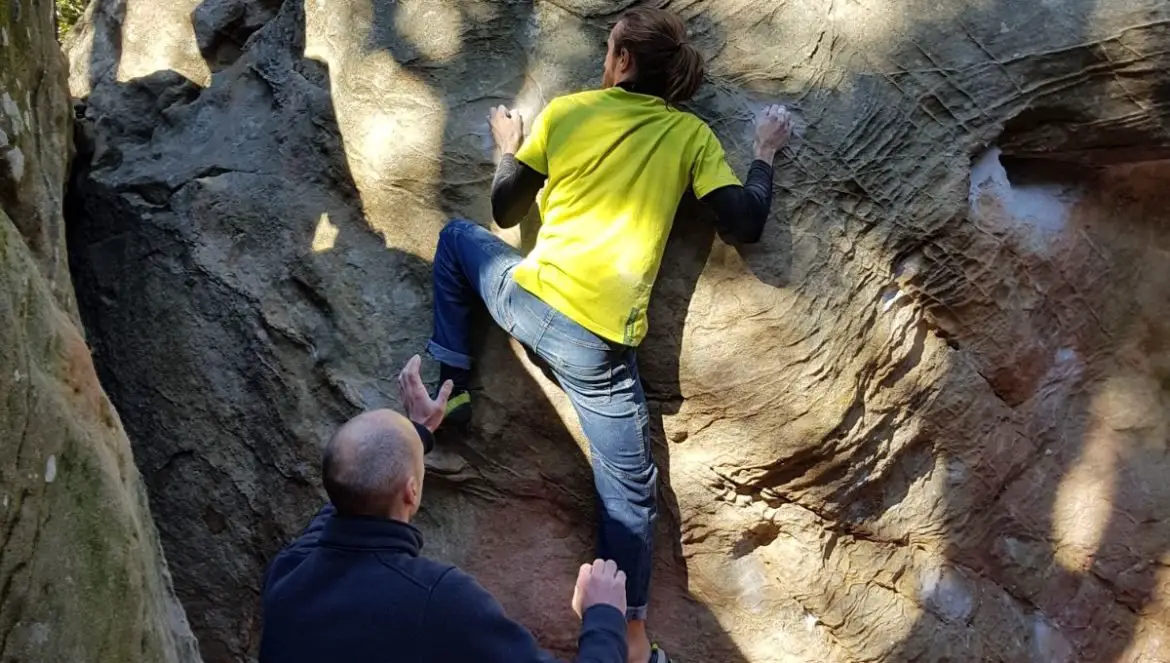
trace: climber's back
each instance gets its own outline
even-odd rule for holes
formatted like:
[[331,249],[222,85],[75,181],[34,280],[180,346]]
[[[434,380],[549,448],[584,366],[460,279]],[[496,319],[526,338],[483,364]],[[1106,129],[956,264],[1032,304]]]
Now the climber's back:
[[636,345],[646,333],[645,312],[678,204],[689,187],[700,197],[720,187],[739,184],[714,133],[702,120],[665,102],[661,97],[633,92],[621,85],[557,98],[540,115],[515,158],[548,178],[538,201],[543,221],[535,248],[515,270],[515,282],[598,335],[620,343]]

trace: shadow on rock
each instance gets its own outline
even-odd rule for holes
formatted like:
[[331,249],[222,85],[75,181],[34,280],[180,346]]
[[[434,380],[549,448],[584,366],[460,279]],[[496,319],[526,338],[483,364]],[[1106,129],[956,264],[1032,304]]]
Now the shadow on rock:
[[[258,645],[260,583],[268,559],[303,527],[322,499],[318,474],[319,450],[334,428],[359,410],[395,404],[394,377],[407,358],[422,349],[430,331],[430,267],[428,259],[396,246],[400,236],[438,232],[415,221],[411,202],[390,218],[371,218],[362,198],[364,171],[356,174],[343,138],[355,128],[337,117],[338,68],[306,56],[306,6],[301,0],[287,0],[275,13],[270,3],[202,3],[193,17],[198,45],[214,75],[206,89],[170,70],[127,81],[117,81],[125,1],[106,0],[97,7],[89,96],[79,103],[78,154],[67,202],[73,275],[101,377],[123,418],[148,488],[176,585],[208,662],[251,661]],[[418,520],[428,535],[428,553],[457,563],[480,576],[507,608],[555,650],[575,649],[576,627],[568,605],[574,570],[591,552],[594,534],[592,480],[561,395],[536,379],[497,330],[486,334],[475,433],[465,440],[448,440],[428,462],[428,504]],[[491,167],[479,128],[492,103],[506,103],[519,92],[527,56],[516,44],[530,24],[530,4],[507,5],[495,18],[480,21],[473,12],[494,10],[487,4],[462,3],[457,53],[449,61],[418,59],[399,49],[394,54],[437,91],[448,109],[436,199],[451,214],[486,210]],[[744,660],[708,609],[688,598],[684,563],[674,555],[661,563],[655,635],[685,659]],[[379,1],[370,43],[412,48],[396,31],[409,23],[392,13],[426,9]],[[492,89],[490,75],[466,81],[482,66],[511,81]],[[483,55],[472,48],[492,40],[508,48]]]
[[[448,441],[461,458],[450,462],[486,477],[488,503],[479,508],[532,511],[532,517],[514,517],[517,529],[492,533],[482,545],[454,555],[466,567],[475,570],[518,616],[565,651],[572,650],[576,635],[572,616],[563,608],[554,609],[533,594],[562,594],[559,584],[592,550],[595,528],[591,470],[579,450],[585,443],[572,410],[546,365],[501,331],[481,311],[481,345],[474,386],[478,404],[471,439]],[[607,33],[623,8],[579,6],[580,12],[545,7],[541,13],[531,1],[504,4],[477,2],[409,3],[372,2],[373,27],[365,48],[384,51],[431,89],[447,111],[441,155],[440,202],[446,213],[488,223],[492,219],[487,191],[494,171],[487,117],[491,106],[520,107],[528,121],[554,96],[597,85]],[[662,401],[650,392],[655,457],[660,469],[662,495],[650,623],[653,636],[681,660],[746,660],[707,607],[691,596],[680,541],[679,509],[670,484],[669,448],[662,437]],[[651,313],[652,329],[659,319],[667,338],[681,338],[687,303],[711,243],[698,239],[698,260],[686,260],[676,316],[656,307]],[[649,353],[639,357],[647,392],[656,390],[648,374],[675,370],[647,361],[646,357],[674,357],[666,362],[677,367],[679,344],[648,341]],[[518,587],[510,576],[516,567],[541,568],[551,564],[558,570],[554,575],[538,571],[537,592]],[[524,250],[531,248],[540,218],[535,208],[512,240]],[[454,26],[452,34],[420,30],[421,23],[440,19]],[[533,35],[558,27],[558,44]],[[549,501],[565,511],[549,517]],[[436,522],[450,522],[451,516],[435,511]],[[573,543],[549,545],[548,536]]]

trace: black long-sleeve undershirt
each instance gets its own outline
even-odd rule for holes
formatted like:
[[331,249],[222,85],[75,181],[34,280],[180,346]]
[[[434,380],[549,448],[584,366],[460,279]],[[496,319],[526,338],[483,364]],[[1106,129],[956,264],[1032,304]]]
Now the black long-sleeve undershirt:
[[[708,193],[700,199],[713,209],[719,221],[720,230],[728,233],[738,241],[744,243],[754,243],[760,240],[772,203],[773,170],[771,164],[761,160],[754,160],[750,167],[744,184],[721,187]],[[537,194],[544,183],[545,176],[506,153],[497,167],[493,181],[491,198],[493,215],[498,225],[505,228],[515,226],[528,214]]]

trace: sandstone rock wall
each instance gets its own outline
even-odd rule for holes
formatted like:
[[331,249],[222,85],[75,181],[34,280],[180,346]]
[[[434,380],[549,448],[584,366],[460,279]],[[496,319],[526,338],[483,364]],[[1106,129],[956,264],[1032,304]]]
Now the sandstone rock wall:
[[[777,162],[777,210],[760,245],[736,250],[715,236],[704,210],[687,203],[676,222],[640,357],[665,484],[653,611],[655,635],[684,661],[1166,660],[1170,533],[1166,529],[1167,281],[1162,277],[1169,237],[1158,159],[1166,157],[1170,8],[1152,0],[894,2],[700,0],[672,3],[710,58],[708,83],[692,109],[712,123],[740,171],[748,164],[752,114],[771,100],[790,104],[799,115],[799,136]],[[184,602],[210,661],[249,661],[257,642],[257,595],[264,564],[320,504],[317,465],[320,446],[338,423],[359,409],[394,404],[394,373],[430,334],[429,263],[438,231],[452,214],[488,222],[492,156],[485,118],[490,105],[515,104],[530,116],[555,95],[597,84],[607,30],[627,3],[584,0],[284,0],[99,0],[69,49],[73,94],[87,97],[85,145],[68,209],[74,274],[104,382],[126,421]],[[473,434],[445,441],[429,462],[428,501],[421,519],[430,552],[472,570],[551,647],[574,645],[567,582],[592,545],[591,484],[582,438],[564,397],[517,348],[486,323]],[[522,247],[532,229],[503,235]]]
[[68,269],[62,211],[64,187],[72,144],[72,126],[64,58],[56,41],[53,3],[47,0],[0,3],[0,661],[199,662],[196,643],[174,592],[149,512],[145,491],[119,418],[101,388],[82,332]]

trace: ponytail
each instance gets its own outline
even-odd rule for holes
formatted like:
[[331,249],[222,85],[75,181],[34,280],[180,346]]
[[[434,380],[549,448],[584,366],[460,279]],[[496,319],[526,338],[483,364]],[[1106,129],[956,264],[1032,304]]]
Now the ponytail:
[[701,54],[695,46],[689,42],[684,42],[679,47],[669,63],[668,70],[669,75],[664,97],[668,103],[675,104],[687,101],[694,97],[703,81],[704,73],[704,62]]
[[694,97],[702,83],[704,75],[703,57],[695,45],[688,40],[685,25],[677,15],[660,9],[650,8],[639,8],[624,13],[619,22],[619,27],[615,34],[615,48],[628,50],[636,69],[636,80],[632,82],[637,92],[659,96],[672,105],[682,103]]

